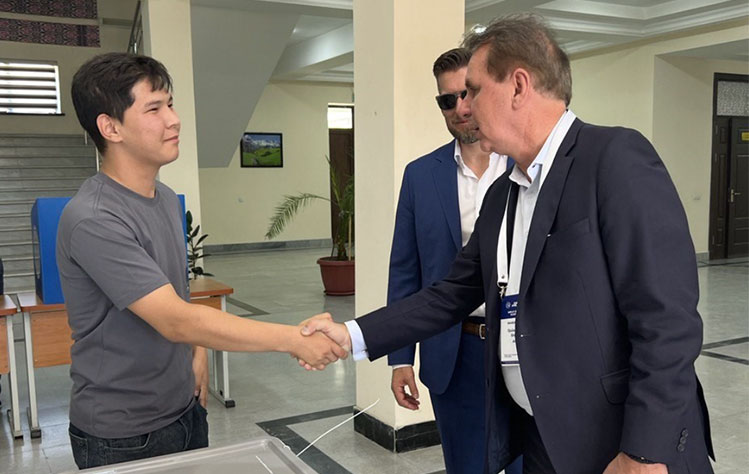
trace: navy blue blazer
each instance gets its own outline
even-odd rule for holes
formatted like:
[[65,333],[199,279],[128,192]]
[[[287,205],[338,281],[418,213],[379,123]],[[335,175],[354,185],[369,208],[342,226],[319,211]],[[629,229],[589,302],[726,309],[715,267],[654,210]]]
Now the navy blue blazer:
[[[457,184],[457,164],[454,157],[455,140],[409,163],[404,172],[397,209],[389,271],[388,304],[404,298],[430,285],[446,276],[454,259],[461,248],[461,228]],[[420,380],[435,394],[444,393],[451,379],[457,357],[461,331],[460,324],[456,324],[445,331],[422,341],[420,347]],[[411,345],[389,354],[388,365],[414,364],[415,344]]]
[[[529,232],[520,285],[516,334],[523,379],[540,433],[558,474],[600,474],[620,450],[668,464],[670,474],[712,473],[708,455],[713,456],[707,409],[693,365],[702,344],[702,321],[697,311],[698,291],[696,258],[683,208],[670,177],[652,145],[636,131],[619,128],[598,127],[576,120],[563,140],[539,196]],[[496,255],[499,228],[511,183],[505,174],[489,189],[470,241],[458,255],[446,279],[398,302],[358,319],[371,360],[452,327],[486,298],[488,335],[485,353],[487,404],[487,449],[486,472],[498,472],[518,451],[518,433],[512,432],[507,443],[506,412],[508,395],[497,358],[499,336]]]

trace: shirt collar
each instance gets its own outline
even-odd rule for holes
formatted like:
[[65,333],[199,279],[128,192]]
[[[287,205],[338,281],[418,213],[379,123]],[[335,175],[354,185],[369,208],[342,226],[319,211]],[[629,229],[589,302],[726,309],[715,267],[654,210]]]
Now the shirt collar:
[[[476,177],[472,170],[467,166],[463,160],[460,145],[457,139],[454,142],[454,158],[459,168],[463,174],[469,176]],[[492,152],[490,155],[490,166],[498,160],[500,156],[496,153]]]
[[[532,183],[536,181],[540,173],[542,180],[550,167],[543,167],[544,163],[552,162],[558,150],[562,140],[566,135],[569,129],[576,118],[575,114],[570,110],[566,110],[555,125],[547,137],[542,147],[528,168],[527,173],[530,178],[530,181],[516,164],[508,178],[514,182],[522,186],[529,187]],[[540,172],[543,169],[544,173]]]

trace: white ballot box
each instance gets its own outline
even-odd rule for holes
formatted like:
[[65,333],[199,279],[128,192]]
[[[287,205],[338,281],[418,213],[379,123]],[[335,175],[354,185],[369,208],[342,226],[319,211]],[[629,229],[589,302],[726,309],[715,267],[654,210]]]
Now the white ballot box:
[[146,459],[77,471],[81,473],[118,474],[131,473],[212,474],[315,474],[314,470],[297,458],[295,454],[278,439],[271,437],[265,437],[238,444],[215,448],[206,448]]

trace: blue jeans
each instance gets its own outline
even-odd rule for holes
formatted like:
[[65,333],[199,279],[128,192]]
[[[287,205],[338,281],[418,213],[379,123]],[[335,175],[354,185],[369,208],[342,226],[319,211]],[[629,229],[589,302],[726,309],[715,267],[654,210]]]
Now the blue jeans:
[[153,432],[128,438],[120,438],[110,439],[100,438],[87,434],[70,423],[69,434],[73,456],[77,466],[82,469],[164,455],[208,446],[208,426],[206,418],[207,411],[196,401],[191,409],[174,422]]

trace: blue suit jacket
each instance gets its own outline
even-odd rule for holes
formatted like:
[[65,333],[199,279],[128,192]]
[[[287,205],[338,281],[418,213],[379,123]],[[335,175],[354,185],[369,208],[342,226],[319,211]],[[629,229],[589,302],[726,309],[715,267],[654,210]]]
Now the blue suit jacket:
[[[396,220],[390,260],[388,295],[388,304],[406,297],[430,285],[446,276],[455,257],[461,248],[461,228],[457,186],[457,164],[454,157],[455,141],[451,142],[412,162],[405,168],[396,215]],[[420,351],[420,380],[436,395],[445,391],[451,379],[457,356],[461,331],[459,323],[445,331],[421,342]],[[410,345],[389,355],[388,360],[389,365],[414,363],[415,345]]]
[[[460,215],[457,184],[458,166],[454,158],[455,144],[454,140],[413,161],[405,168],[396,215],[396,220],[389,269],[388,304],[404,298],[430,285],[446,276],[454,259],[462,247]],[[456,324],[447,330],[422,341],[420,347],[420,380],[435,394],[444,393],[452,377],[460,343],[461,324]],[[415,345],[410,345],[388,355],[388,365],[414,364]],[[508,159],[508,168],[513,162]]]
[[[576,119],[563,141],[536,202],[523,262],[517,312],[517,346],[525,386],[538,428],[554,467],[561,474],[600,473],[620,450],[668,464],[669,474],[712,473],[707,453],[712,454],[708,416],[703,394],[693,364],[701,349],[702,323],[697,311],[698,285],[695,254],[682,204],[661,160],[649,142],[632,130],[591,126]],[[507,392],[497,358],[499,333],[496,251],[499,229],[511,183],[505,174],[487,191],[472,237],[456,259],[447,278],[403,300],[357,319],[371,360],[451,327],[485,299],[487,304],[487,339],[485,347],[487,418],[487,472],[497,472],[517,454],[517,436],[507,436]]]

